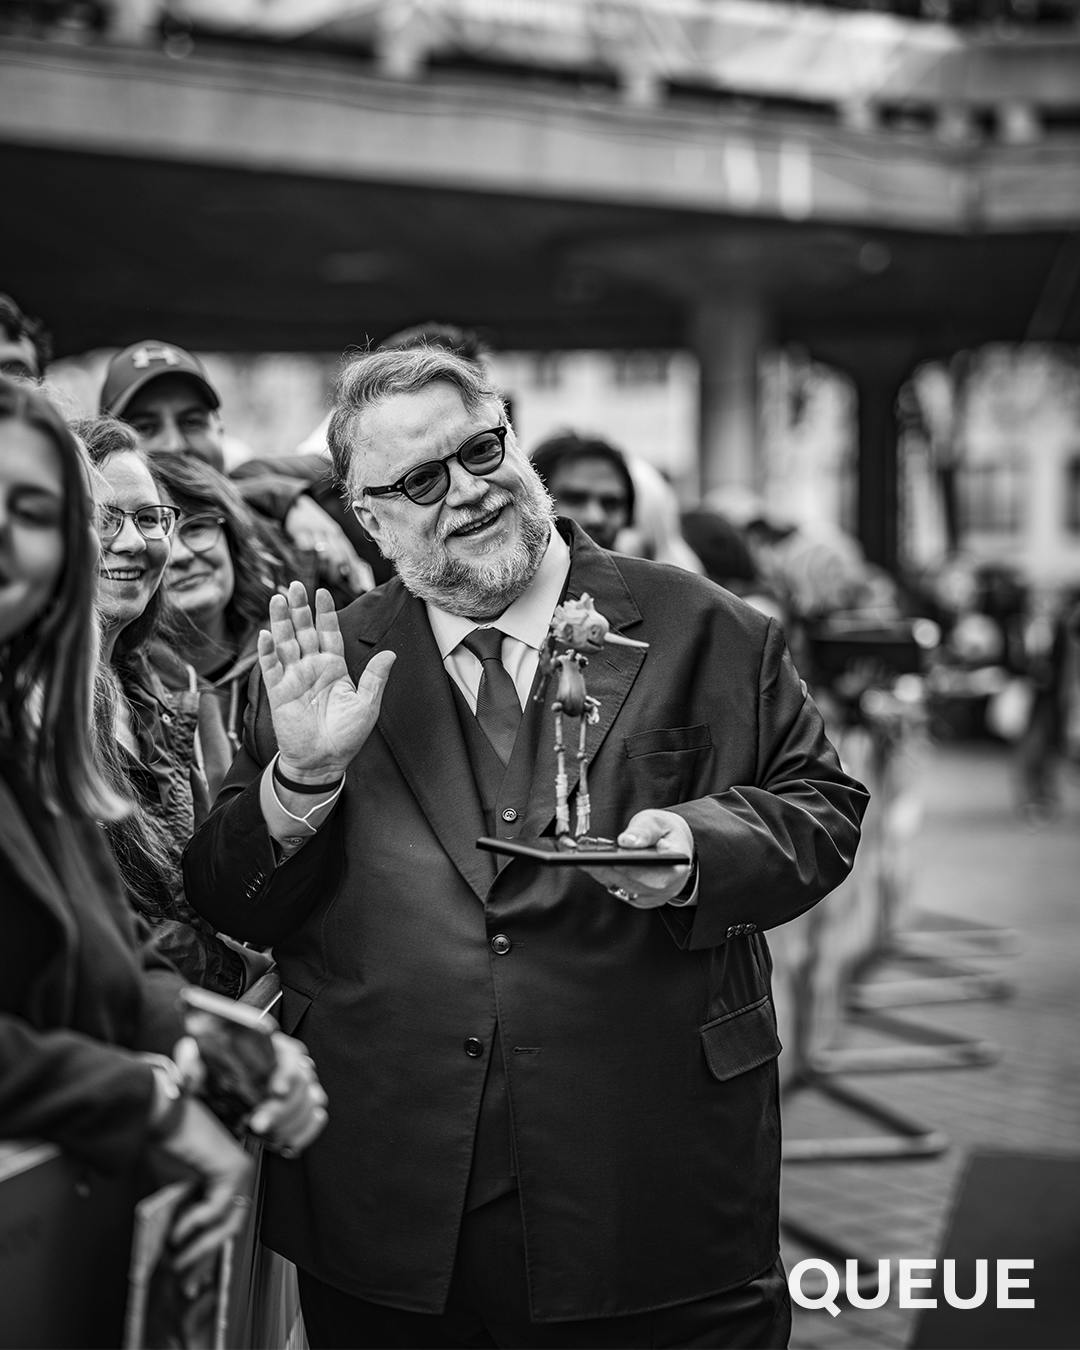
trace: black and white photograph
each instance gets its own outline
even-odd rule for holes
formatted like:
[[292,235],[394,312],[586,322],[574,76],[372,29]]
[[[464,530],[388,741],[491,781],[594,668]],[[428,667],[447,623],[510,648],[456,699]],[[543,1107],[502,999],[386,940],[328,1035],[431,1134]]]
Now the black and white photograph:
[[1080,447],[1080,0],[0,0],[0,1350],[223,1350],[771,1348],[783,1350],[1077,1350],[1080,1340]]

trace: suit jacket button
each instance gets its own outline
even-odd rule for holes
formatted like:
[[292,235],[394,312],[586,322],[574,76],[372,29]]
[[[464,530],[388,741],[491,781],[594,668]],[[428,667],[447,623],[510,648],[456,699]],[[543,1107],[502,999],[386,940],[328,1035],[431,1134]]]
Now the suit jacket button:
[[471,1058],[478,1058],[482,1056],[484,1049],[482,1041],[475,1037],[469,1037],[464,1042],[464,1051],[467,1056]]
[[507,807],[502,810],[501,815],[502,820],[506,823],[512,823],[516,821],[518,817],[518,813],[516,809],[512,807]]
[[494,952],[499,955],[507,954],[511,949],[512,944],[509,938],[503,934],[497,934],[491,940],[491,947]]

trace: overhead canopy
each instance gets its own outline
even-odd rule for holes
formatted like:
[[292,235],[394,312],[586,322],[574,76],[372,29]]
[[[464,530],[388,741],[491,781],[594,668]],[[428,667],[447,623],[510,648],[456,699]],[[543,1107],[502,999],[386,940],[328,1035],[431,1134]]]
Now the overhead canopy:
[[158,47],[73,46],[14,38],[0,44],[0,170],[5,189],[0,238],[8,273],[1,285],[53,327],[61,354],[158,335],[203,350],[334,350],[433,316],[481,327],[502,349],[687,345],[697,304],[748,294],[767,306],[773,335],[821,351],[901,332],[930,355],[991,339],[1080,341],[1080,139],[1062,130],[1025,146],[847,124],[800,108],[667,101],[663,106],[631,106],[603,88],[538,85],[506,74],[439,68],[410,80],[387,78],[352,56],[201,41],[181,59]]

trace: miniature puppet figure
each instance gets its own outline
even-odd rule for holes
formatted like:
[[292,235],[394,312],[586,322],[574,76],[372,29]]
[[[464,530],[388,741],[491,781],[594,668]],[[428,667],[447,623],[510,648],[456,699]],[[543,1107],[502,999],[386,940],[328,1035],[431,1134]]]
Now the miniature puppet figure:
[[[610,847],[610,841],[593,840],[589,836],[591,808],[587,774],[587,729],[599,720],[599,701],[587,693],[584,671],[588,664],[588,654],[596,654],[605,644],[647,649],[649,644],[611,633],[608,621],[596,610],[591,596],[584,592],[580,599],[569,600],[555,609],[541,658],[542,683],[534,698],[542,702],[552,675],[556,675],[556,693],[552,705],[555,721],[556,783],[556,837],[559,848]],[[574,830],[570,826],[564,731],[564,716],[579,720],[577,759],[580,769]]]

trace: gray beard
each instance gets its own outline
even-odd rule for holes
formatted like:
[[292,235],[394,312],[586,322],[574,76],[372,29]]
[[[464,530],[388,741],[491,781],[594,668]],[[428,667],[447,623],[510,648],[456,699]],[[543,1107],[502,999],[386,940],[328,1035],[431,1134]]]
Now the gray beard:
[[491,562],[472,561],[427,553],[414,553],[400,547],[396,536],[384,537],[381,545],[384,555],[394,563],[404,585],[414,596],[448,613],[480,621],[496,617],[524,593],[538,570],[547,548],[554,519],[553,503],[538,478],[517,501],[521,524],[520,539],[511,552]]

